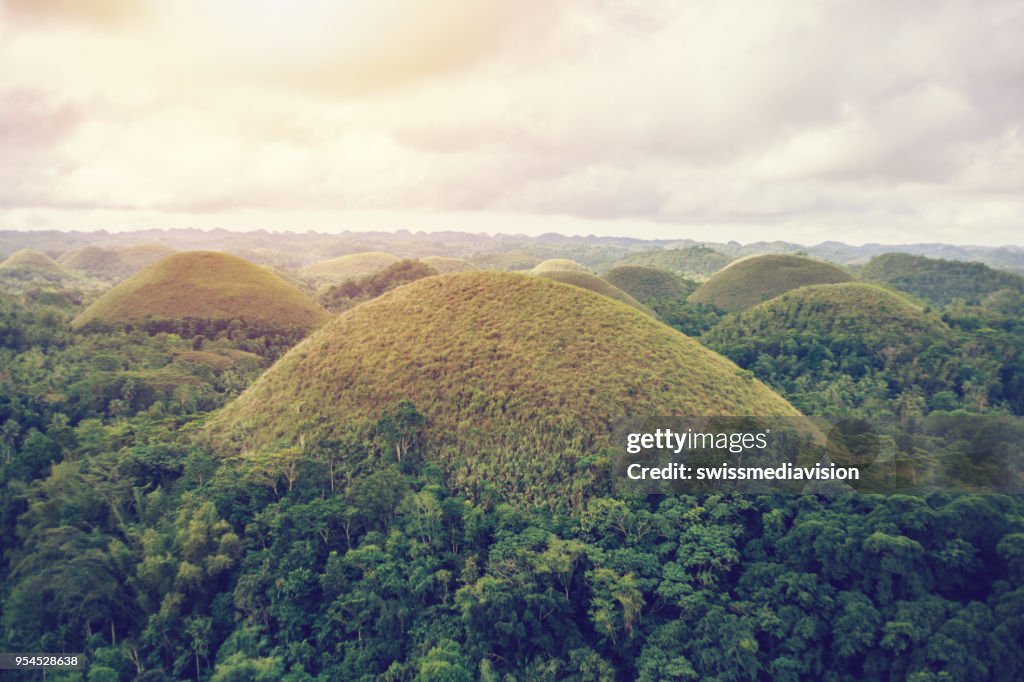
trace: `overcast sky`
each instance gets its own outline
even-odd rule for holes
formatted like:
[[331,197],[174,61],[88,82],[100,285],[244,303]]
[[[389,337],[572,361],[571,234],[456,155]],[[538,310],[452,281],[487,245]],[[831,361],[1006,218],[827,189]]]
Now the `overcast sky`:
[[763,239],[1024,244],[1024,3],[1019,1],[749,0],[0,0],[0,229],[198,227],[335,230],[369,228],[567,233],[751,241]]

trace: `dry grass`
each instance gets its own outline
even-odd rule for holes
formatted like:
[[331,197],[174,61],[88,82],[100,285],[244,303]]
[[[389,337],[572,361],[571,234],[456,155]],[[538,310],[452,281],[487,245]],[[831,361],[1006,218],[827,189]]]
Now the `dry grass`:
[[590,291],[553,282],[545,278],[494,272],[470,272],[427,278],[402,287],[341,314],[289,352],[240,397],[217,414],[205,431],[204,441],[223,453],[270,450],[303,442],[309,445],[352,432],[363,419],[376,420],[397,401],[410,400],[428,417],[427,456],[443,465],[457,483],[471,489],[486,482],[511,495],[550,505],[552,497],[579,483],[573,473],[579,458],[606,454],[613,422],[631,415],[796,415],[796,410],[764,385],[739,371],[732,362],[633,308]]
[[72,326],[79,328],[94,320],[106,323],[121,323],[148,319],[167,320],[194,318],[206,320],[237,319],[277,327],[313,327],[328,318],[327,312],[313,300],[288,282],[258,266],[235,256],[214,252],[196,251],[172,255],[159,261],[108,291],[75,319]]
[[853,277],[844,270],[833,264],[801,256],[773,254],[747,257],[735,261],[714,275],[688,298],[690,302],[708,304],[727,311],[737,311],[746,309],[791,290],[810,285],[838,283],[852,281]]
[[45,254],[33,249],[23,249],[13,253],[0,264],[0,270],[9,271],[20,271],[25,272],[32,271],[47,274],[64,274],[64,270],[58,263]]
[[540,276],[551,280],[578,287],[603,295],[631,306],[649,315],[654,315],[651,311],[633,297],[604,280],[592,274],[579,272],[555,271],[543,273]]
[[480,269],[476,265],[466,259],[441,256],[428,256],[420,259],[425,264],[432,268],[441,274],[447,274],[457,272],[464,272]]
[[559,258],[553,258],[542,261],[531,269],[531,274],[538,275],[553,272],[577,272],[590,274],[591,270],[587,267],[571,259]]
[[383,252],[362,252],[321,261],[314,263],[299,270],[299,276],[321,283],[341,283],[349,280],[372,275],[389,266],[400,261],[399,257]]

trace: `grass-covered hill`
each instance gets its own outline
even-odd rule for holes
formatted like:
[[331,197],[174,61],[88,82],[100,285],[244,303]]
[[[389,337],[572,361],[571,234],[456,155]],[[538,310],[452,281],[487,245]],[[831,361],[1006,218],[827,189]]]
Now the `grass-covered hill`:
[[443,256],[429,256],[419,259],[425,264],[442,274],[475,270],[480,269],[476,265],[466,259]]
[[[565,494],[588,487],[586,469],[607,448],[613,423],[628,415],[712,414],[797,415],[786,401],[722,357],[637,310],[598,294],[538,277],[493,272],[469,272],[422,279],[341,314],[288,353],[239,398],[213,418],[204,439],[219,452],[274,452],[342,441],[365,424],[384,419],[409,423],[410,405],[425,417],[424,452],[448,471],[456,484],[473,492],[492,486],[505,495],[545,505],[564,504]],[[380,455],[393,461],[402,451],[398,444]]]
[[604,279],[614,286],[630,295],[639,301],[644,302],[684,299],[695,289],[693,283],[669,271],[653,267],[631,265],[633,266],[617,266],[604,275]]
[[36,273],[44,275],[59,276],[67,273],[58,263],[42,252],[32,249],[22,249],[13,253],[0,263],[0,271],[11,273]]
[[555,281],[593,291],[636,308],[648,314],[652,314],[650,310],[630,295],[601,278],[585,272],[565,271],[550,271],[539,274],[539,276]]
[[953,331],[909,296],[872,284],[853,282],[807,286],[781,295],[748,310],[730,315],[702,337],[702,341],[796,400],[795,392],[819,383],[824,390],[835,390],[852,402],[857,391],[836,379],[842,375],[854,381],[881,377],[881,389],[893,398],[904,389],[920,389],[923,395],[956,388],[956,342]]
[[90,323],[113,324],[148,320],[230,320],[237,319],[265,327],[280,328],[310,328],[324,321],[328,315],[322,307],[296,287],[261,267],[232,255],[205,251],[194,251],[175,254],[162,259],[111,289],[75,318],[72,326],[80,328]]
[[772,254],[747,257],[733,262],[710,278],[689,297],[689,302],[712,305],[726,311],[744,310],[788,291],[809,285],[839,283],[854,280],[851,275],[837,266],[827,262],[795,255]]
[[568,272],[591,273],[591,270],[585,266],[573,260],[564,258],[551,258],[541,262],[532,268],[531,273],[537,275],[552,272]]
[[956,299],[961,299],[970,304],[977,304],[989,294],[1005,288],[1024,293],[1024,278],[1018,275],[997,270],[981,263],[945,260],[901,253],[891,253],[877,256],[864,266],[861,272],[862,279],[887,285],[893,288],[910,293],[935,304],[944,305]]
[[670,271],[687,278],[703,281],[711,275],[726,266],[733,258],[709,248],[699,245],[686,248],[668,249],[642,252],[625,257],[617,262],[615,266],[632,265],[646,266]]
[[397,262],[401,259],[391,254],[382,252],[360,252],[317,262],[300,269],[299,275],[308,279],[324,282],[337,283],[374,274]]
[[127,277],[165,257],[174,253],[174,249],[158,244],[141,244],[118,248],[107,248],[96,246],[88,246],[63,253],[59,262],[66,267],[93,277],[112,279]]

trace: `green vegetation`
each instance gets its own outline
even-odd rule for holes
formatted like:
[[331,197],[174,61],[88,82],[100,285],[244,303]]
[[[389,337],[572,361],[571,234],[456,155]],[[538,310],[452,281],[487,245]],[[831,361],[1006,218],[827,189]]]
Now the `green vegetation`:
[[860,274],[862,279],[883,284],[919,297],[934,304],[945,305],[958,299],[969,304],[977,304],[988,295],[1004,289],[1024,293],[1024,278],[1018,275],[995,270],[981,263],[953,261],[899,253],[891,253],[877,256],[864,266]]
[[659,302],[684,300],[697,287],[694,283],[666,270],[645,266],[617,266],[604,275],[604,279],[614,286],[629,294],[637,300],[649,305]]
[[634,309],[595,293],[534,277],[482,272],[455,274],[421,280],[345,312],[286,355],[260,381],[213,420],[206,435],[218,452],[274,452],[302,437],[309,442],[332,442],[357,429],[361,420],[377,420],[396,403],[406,399],[423,412],[427,425],[424,435],[431,458],[453,476],[452,484],[479,492],[491,485],[539,505],[579,504],[592,464],[581,461],[606,449],[613,422],[630,414],[797,414],[788,404],[756,381],[741,376],[732,363]]
[[962,340],[934,314],[929,314],[904,296],[875,285],[859,283],[806,286],[726,318],[701,339],[711,348],[729,357],[790,398],[799,407],[815,414],[881,414],[911,410],[920,413],[931,407],[948,408],[949,396],[956,396],[954,403],[983,388],[978,376],[998,374],[998,367],[989,357],[970,357],[962,347]]
[[388,253],[378,252],[364,252],[351,254],[314,263],[299,270],[299,276],[318,282],[339,283],[349,280],[371,275],[399,261],[398,257]]
[[589,273],[568,271],[549,271],[540,274],[540,276],[550,280],[582,288],[603,295],[631,306],[648,314],[652,314],[650,310],[631,296],[603,279]]
[[533,267],[530,272],[535,275],[543,274],[553,272],[574,272],[591,274],[591,270],[585,266],[570,259],[560,258],[554,258],[545,260]]
[[845,271],[829,263],[795,255],[763,255],[743,258],[735,261],[715,275],[689,296],[691,303],[708,304],[729,312],[744,310],[788,291],[809,285],[837,283],[850,281],[854,278]]
[[618,261],[615,266],[634,265],[652,267],[673,272],[685,278],[702,281],[723,268],[732,260],[730,257],[704,246],[699,245],[694,247],[675,249],[667,249],[643,252],[628,256]]
[[113,325],[153,321],[193,319],[198,320],[246,320],[261,327],[294,328],[310,328],[326,320],[327,314],[318,304],[292,285],[264,269],[237,257],[221,253],[197,251],[172,255],[157,262],[104,294],[72,322],[77,329],[90,325]]
[[[263,372],[303,332],[273,334],[248,319],[141,321],[74,333],[69,322],[91,296],[89,280],[52,281],[37,275],[0,282],[0,457],[0,651],[84,651],[88,670],[46,673],[46,679],[67,682],[471,680],[518,682],[546,680],[1021,680],[1024,673],[1024,497],[978,494],[607,497],[608,428],[621,416],[698,412],[833,415],[849,423],[852,448],[871,417],[902,423],[894,455],[927,462],[1003,460],[1023,435],[1024,373],[1024,295],[1011,287],[941,306],[874,285],[849,283],[803,287],[736,314],[682,301],[665,288],[646,300],[669,324],[704,332],[703,341],[734,357],[740,367],[623,303],[543,277],[477,272],[413,279],[431,270],[410,260],[353,282],[341,305],[353,305]],[[551,240],[550,250],[585,253],[586,244]],[[1006,468],[974,468],[981,486]]]
[[428,256],[420,259],[422,263],[432,268],[441,274],[445,274],[475,270],[479,268],[468,260],[460,258],[455,258],[443,256]]
[[328,310],[335,312],[346,310],[357,304],[377,297],[396,287],[427,277],[439,274],[436,270],[424,262],[415,260],[403,260],[393,264],[374,274],[332,286],[321,296],[321,301]]
[[89,246],[67,252],[60,257],[59,262],[66,267],[92,277],[117,280],[130,276],[161,259],[174,253],[173,249],[157,244],[143,244],[117,248],[108,248]]
[[53,280],[67,277],[68,273],[55,261],[44,253],[31,249],[23,249],[13,253],[0,263],[0,274],[4,277],[14,277],[23,278],[37,276]]

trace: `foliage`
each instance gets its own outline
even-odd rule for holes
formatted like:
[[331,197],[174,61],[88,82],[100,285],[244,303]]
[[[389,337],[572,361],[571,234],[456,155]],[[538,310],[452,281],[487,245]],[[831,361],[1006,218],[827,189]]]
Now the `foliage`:
[[390,265],[376,273],[330,286],[321,297],[322,304],[331,311],[339,311],[347,309],[358,303],[375,298],[394,288],[422,278],[437,275],[438,271],[423,262],[412,260],[401,260]]
[[939,259],[900,253],[890,253],[877,256],[864,266],[860,274],[863,280],[884,284],[898,290],[910,293],[934,304],[945,305],[958,299],[969,304],[977,304],[987,296],[1003,289],[1024,294],[1024,278],[1018,275],[996,270],[982,263]]
[[731,258],[715,250],[702,245],[686,248],[676,249],[662,249],[642,252],[622,258],[614,265],[619,266],[647,266],[675,273],[685,278],[702,281],[723,268],[730,262]]

